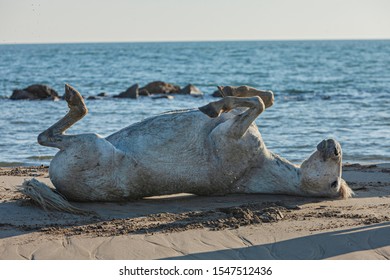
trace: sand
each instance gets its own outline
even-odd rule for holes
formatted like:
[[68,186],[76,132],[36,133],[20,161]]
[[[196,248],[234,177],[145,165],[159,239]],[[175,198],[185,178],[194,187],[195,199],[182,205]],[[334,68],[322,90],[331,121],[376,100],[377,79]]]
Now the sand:
[[57,212],[45,212],[17,191],[25,179],[35,178],[50,185],[46,167],[0,168],[0,259],[14,260],[23,259],[222,259],[390,259],[390,164],[362,165],[356,164],[343,166],[343,176],[356,193],[355,197],[347,200],[312,198],[278,195],[237,195],[202,197],[186,194],[150,198],[126,203],[73,203],[78,207],[94,211],[95,214],[80,216]]

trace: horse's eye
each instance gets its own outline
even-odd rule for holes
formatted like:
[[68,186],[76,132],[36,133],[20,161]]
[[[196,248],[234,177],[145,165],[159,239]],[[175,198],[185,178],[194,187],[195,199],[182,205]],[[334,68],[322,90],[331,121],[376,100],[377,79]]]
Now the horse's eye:
[[338,181],[336,181],[338,180],[334,181],[331,185],[332,188],[336,188],[338,185]]

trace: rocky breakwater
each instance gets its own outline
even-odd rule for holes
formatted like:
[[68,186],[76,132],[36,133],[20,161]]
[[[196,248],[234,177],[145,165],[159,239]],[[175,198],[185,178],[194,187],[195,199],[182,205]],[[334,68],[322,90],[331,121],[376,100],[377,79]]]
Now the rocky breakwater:
[[130,98],[135,99],[141,96],[150,96],[154,99],[162,98],[173,99],[175,94],[181,94],[190,95],[196,97],[203,96],[203,94],[197,87],[192,84],[189,84],[183,88],[177,85],[168,83],[161,81],[154,81],[140,88],[138,84],[135,84],[131,86],[125,91],[118,94],[113,97],[116,98]]
[[[174,95],[185,95],[195,97],[202,97],[203,95],[202,91],[193,84],[189,84],[182,88],[178,85],[173,84],[161,81],[155,81],[149,83],[142,87],[140,87],[138,83],[134,84],[125,90],[116,95],[110,96],[107,93],[103,92],[97,95],[91,95],[86,98],[89,100],[99,100],[112,97],[117,98],[121,98],[136,99],[143,96],[147,96],[153,99],[161,99],[159,98],[174,99]],[[60,100],[61,96],[52,88],[44,84],[34,84],[22,89],[15,89],[10,97],[11,100]]]

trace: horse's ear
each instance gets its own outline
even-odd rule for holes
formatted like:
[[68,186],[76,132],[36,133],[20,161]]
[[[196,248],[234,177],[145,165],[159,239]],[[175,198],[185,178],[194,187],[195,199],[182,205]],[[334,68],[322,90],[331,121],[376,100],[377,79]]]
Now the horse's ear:
[[348,185],[344,179],[341,179],[340,188],[340,194],[341,198],[346,199],[351,197],[355,194],[351,188]]
[[217,86],[217,87],[219,91],[223,98],[224,97],[226,96],[226,95],[223,90],[225,88],[222,86]]

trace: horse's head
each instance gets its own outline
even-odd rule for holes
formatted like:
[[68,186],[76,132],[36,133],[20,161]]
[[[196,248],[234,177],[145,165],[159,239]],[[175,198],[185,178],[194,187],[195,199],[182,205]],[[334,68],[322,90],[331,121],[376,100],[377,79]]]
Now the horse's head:
[[307,159],[301,164],[301,184],[302,190],[309,195],[329,197],[340,197],[347,198],[352,196],[353,192],[341,177],[342,169],[342,150],[340,145],[336,140],[329,139],[323,141],[317,145],[317,150]]

